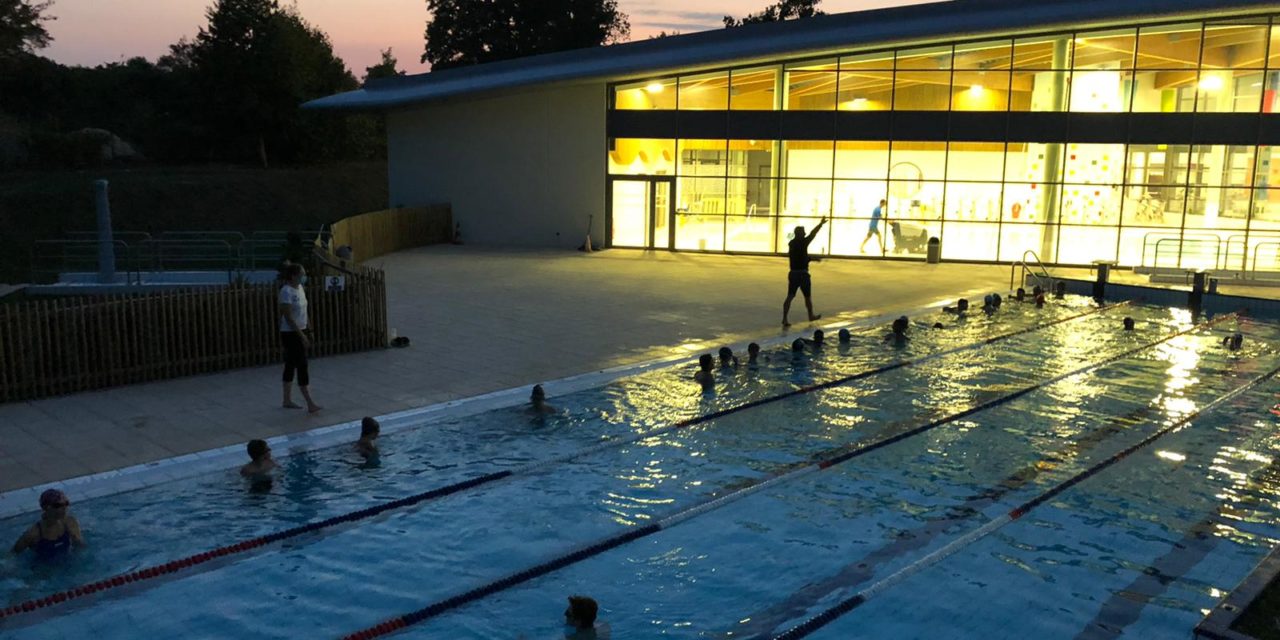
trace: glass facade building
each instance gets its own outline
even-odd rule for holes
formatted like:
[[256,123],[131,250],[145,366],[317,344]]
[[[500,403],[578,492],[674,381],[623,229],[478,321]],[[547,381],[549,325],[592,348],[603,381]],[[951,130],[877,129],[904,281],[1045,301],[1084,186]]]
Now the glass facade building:
[[[815,58],[658,75],[610,85],[607,130],[607,236],[612,246],[764,254],[784,253],[793,227],[831,219],[810,250],[822,255],[919,258],[929,237],[940,238],[943,259],[1012,263],[1033,252],[1044,263],[1085,265],[1102,260],[1135,267],[1211,268],[1221,270],[1280,269],[1280,147],[1275,114],[1280,108],[1280,19],[1258,14],[935,43],[919,46],[856,50]],[[873,211],[886,199],[879,237],[869,235]]]

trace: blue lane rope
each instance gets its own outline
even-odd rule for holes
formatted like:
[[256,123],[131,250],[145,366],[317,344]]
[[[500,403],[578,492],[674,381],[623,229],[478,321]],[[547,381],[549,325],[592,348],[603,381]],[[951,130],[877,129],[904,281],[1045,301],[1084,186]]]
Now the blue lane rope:
[[804,394],[826,389],[961,352],[974,349],[1129,304],[1125,302],[1094,308],[1081,313],[984,339],[977,342],[941,351],[913,360],[904,360],[757,400],[680,421],[667,426],[618,439],[611,439],[571,453],[506,470],[490,473],[356,511],[305,524],[158,565],[119,575],[0,609],[0,622],[86,596],[103,592],[140,581],[169,575],[233,555],[260,548],[265,545],[376,516],[389,511],[416,505],[512,477],[622,446],[684,428],[701,424],[743,411]]
[[1227,314],[1139,347],[1131,349],[1050,379],[905,432],[830,457],[824,456],[818,461],[774,475],[722,496],[715,496],[666,517],[652,524],[608,537],[550,560],[468,591],[431,604],[421,609],[394,617],[374,626],[343,636],[343,640],[367,640],[383,636],[472,602],[550,573],[633,541],[653,534],[770,487],[815,473],[909,437],[989,408],[1003,404],[1038,389],[1071,377],[1101,368],[1109,364],[1192,332],[1207,328],[1237,315]]
[[797,640],[807,636],[860,606],[876,595],[924,569],[941,561],[1022,516],[1105,469],[1170,433],[1182,429],[1198,418],[1210,412],[1253,387],[1279,374],[1280,367],[1276,367],[1240,386],[1181,419],[1155,432],[1142,440],[1056,485],[1047,491],[950,543],[802,623],[780,634],[772,636],[772,640]]

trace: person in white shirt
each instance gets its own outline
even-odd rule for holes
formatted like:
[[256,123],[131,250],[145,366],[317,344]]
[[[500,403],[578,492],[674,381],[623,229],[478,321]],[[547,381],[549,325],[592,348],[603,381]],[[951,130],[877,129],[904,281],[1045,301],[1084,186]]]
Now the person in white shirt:
[[301,265],[291,264],[284,269],[285,284],[280,288],[278,303],[280,321],[279,325],[285,357],[285,365],[283,375],[283,408],[302,408],[292,401],[292,388],[296,371],[299,390],[306,402],[308,411],[314,413],[322,408],[314,402],[309,392],[309,376],[307,358],[307,350],[311,343],[305,332],[308,327],[307,300],[302,284],[305,277],[305,272]]

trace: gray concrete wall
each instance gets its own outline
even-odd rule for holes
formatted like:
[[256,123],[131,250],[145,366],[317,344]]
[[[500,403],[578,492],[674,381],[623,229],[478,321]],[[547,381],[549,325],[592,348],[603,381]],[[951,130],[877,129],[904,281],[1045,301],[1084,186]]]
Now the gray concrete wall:
[[417,206],[442,202],[451,203],[454,220],[460,223],[465,244],[575,248],[582,243],[592,214],[592,242],[601,247],[604,235],[606,87],[600,84],[525,91],[514,95],[465,100],[395,112],[388,116],[389,192],[392,207]]

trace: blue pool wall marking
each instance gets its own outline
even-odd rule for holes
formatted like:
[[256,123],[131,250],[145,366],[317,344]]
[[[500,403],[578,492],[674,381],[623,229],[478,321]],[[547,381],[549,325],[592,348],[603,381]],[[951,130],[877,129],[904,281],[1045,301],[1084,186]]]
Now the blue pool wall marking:
[[305,524],[158,565],[149,567],[16,604],[0,610],[0,625],[20,615],[44,610],[68,601],[116,589],[142,581],[170,575],[212,562],[225,560],[228,556],[255,550],[276,542],[373,517],[385,512],[440,498],[517,475],[526,473],[653,437],[679,429],[705,423],[737,412],[820,390],[980,347],[1123,306],[1127,303],[1095,307],[1083,312],[938,352],[913,360],[904,360],[732,407],[677,422],[667,426],[623,438],[610,440],[561,456],[479,476],[392,501],[382,503],[357,511]]
[[[40,493],[51,488],[61,490],[81,501],[149,487],[164,483],[237,468],[244,462],[244,444],[238,443],[223,447],[191,453],[114,470],[36,485],[0,493],[0,519],[37,512]],[[378,416],[384,435],[421,427],[443,420],[470,416],[489,411],[517,406],[527,401],[530,384]],[[689,355],[679,355],[587,372],[540,383],[562,395],[588,390],[623,378],[683,363],[696,362],[698,352],[715,348],[710,341],[688,346]],[[271,437],[265,440],[278,454],[290,455],[350,444],[360,425],[358,420],[335,424],[302,432]],[[833,322],[820,326],[830,334],[842,325],[851,328],[868,328],[887,323],[901,314],[894,312],[865,317],[833,318]],[[809,336],[807,328],[798,331],[754,340],[766,349],[788,344],[796,338]],[[945,299],[907,311],[913,316],[932,312],[955,300]]]
[[[542,576],[635,540],[663,530],[775,485],[801,478],[904,439],[902,434],[857,447],[852,451],[825,458],[819,461],[772,476],[722,496],[714,497],[661,519],[652,524],[609,537],[546,562],[494,581],[461,594],[436,602],[421,609],[389,619],[377,625],[343,636],[343,640],[369,640],[391,633],[493,594]],[[1004,404],[1031,391],[1102,367],[1187,334],[1207,328],[1236,316],[1228,314],[1180,331],[1153,342],[1123,352],[985,403],[905,432],[914,435],[972,414],[979,410]],[[860,602],[850,605],[846,602],[836,606],[856,607]]]
[[1140,441],[1101,461],[1008,512],[890,575],[876,583],[800,624],[772,637],[772,640],[797,640],[807,636],[855,609],[873,597],[924,569],[934,565],[1002,527],[1018,519],[1045,503],[1164,436],[1184,428],[1196,419],[1214,410],[1248,390],[1280,373],[1280,367],[1276,367],[1240,386],[1170,425],[1156,431]]

